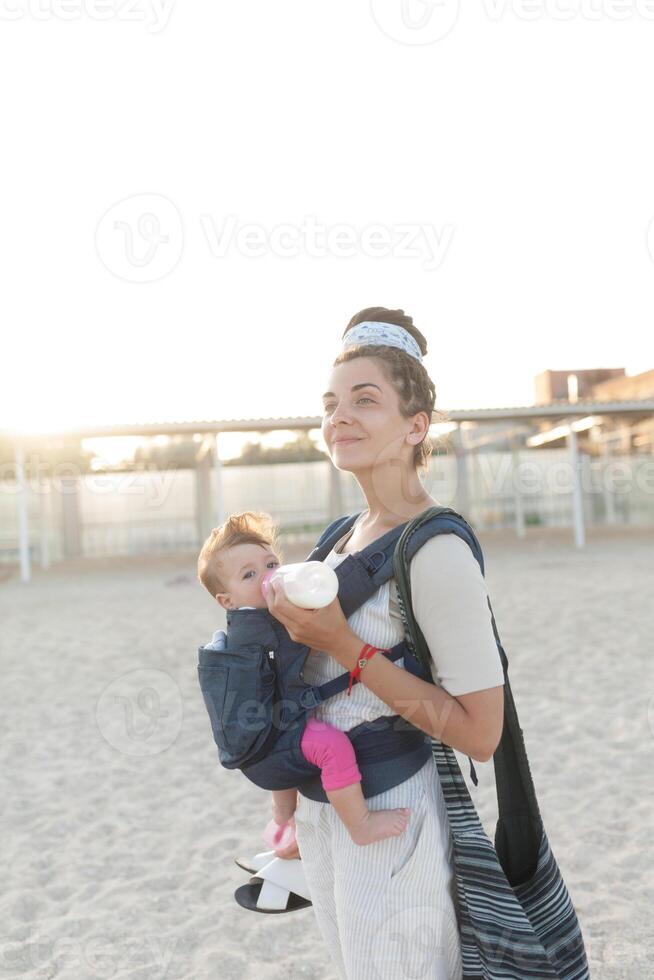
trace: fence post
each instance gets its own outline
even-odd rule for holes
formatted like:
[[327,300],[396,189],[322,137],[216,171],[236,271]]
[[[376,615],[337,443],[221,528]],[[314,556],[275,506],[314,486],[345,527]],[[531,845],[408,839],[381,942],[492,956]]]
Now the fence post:
[[210,532],[210,458],[208,453],[204,452],[196,462],[196,518],[198,543],[202,543]]
[[469,514],[470,501],[468,468],[467,459],[468,452],[466,447],[464,434],[460,423],[458,423],[452,439],[454,447],[456,462],[457,481],[456,492],[456,509],[469,520],[472,520]]
[[23,445],[18,440],[15,445],[15,476],[18,489],[17,500],[19,540],[20,574],[21,582],[29,582],[31,577],[31,566],[29,536],[28,513],[27,486],[25,478]]
[[616,522],[616,513],[614,493],[609,487],[608,483],[610,476],[610,471],[613,459],[610,440],[608,438],[604,441],[603,448],[603,464],[601,472],[602,480],[602,487],[605,510],[605,523],[613,526]]
[[219,439],[220,433],[216,432],[214,439],[214,468],[215,478],[214,501],[214,513],[217,527],[225,521],[224,501],[223,468],[219,453]]
[[575,546],[581,548],[585,546],[583,507],[582,494],[579,467],[579,458],[576,432],[570,424],[566,438],[569,451],[569,458],[572,471],[572,501],[574,536]]
[[79,478],[75,476],[61,476],[60,481],[62,500],[63,531],[64,553],[66,557],[78,557],[82,551],[81,532],[79,510]]
[[39,485],[39,509],[40,531],[40,564],[42,569],[48,569],[50,565],[49,530],[49,520],[51,513],[51,483],[48,484],[47,477],[43,484],[48,486],[47,493],[41,485]]
[[520,477],[520,452],[514,437],[511,437],[511,446],[512,464],[511,475],[513,483],[515,512],[515,521],[516,533],[518,538],[525,538],[524,502],[519,481]]

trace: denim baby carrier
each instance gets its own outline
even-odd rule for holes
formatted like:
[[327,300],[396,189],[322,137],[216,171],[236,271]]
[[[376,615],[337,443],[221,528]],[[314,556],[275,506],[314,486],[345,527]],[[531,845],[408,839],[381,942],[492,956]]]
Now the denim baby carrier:
[[[292,641],[283,625],[265,608],[227,610],[227,642],[224,650],[199,647],[198,677],[222,767],[240,770],[254,783],[265,790],[295,788],[311,800],[329,802],[321,783],[320,768],[307,760],[299,747],[310,712],[329,698],[348,689],[349,671],[319,686],[306,684],[302,671],[311,647]],[[346,733],[352,742],[362,777],[361,788],[366,799],[394,786],[416,773],[431,756],[431,737],[399,715],[385,715],[355,726]],[[357,553],[348,555],[334,570],[338,578],[338,597],[346,619],[394,574],[393,562],[396,545],[406,524],[394,528]],[[337,519],[326,528],[307,560],[322,561],[360,515],[356,514]],[[465,520],[449,508],[432,508],[437,512],[410,540],[409,559],[430,536],[455,529],[442,520],[447,513]],[[382,655],[396,663],[403,659],[404,668],[422,679],[431,681],[429,666],[420,662],[404,639]],[[478,783],[471,759],[471,778]]]

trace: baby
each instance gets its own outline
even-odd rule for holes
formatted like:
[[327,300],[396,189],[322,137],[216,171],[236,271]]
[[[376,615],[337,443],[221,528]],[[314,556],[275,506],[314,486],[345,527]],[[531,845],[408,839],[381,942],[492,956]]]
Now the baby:
[[[206,539],[198,560],[198,577],[218,603],[225,609],[268,608],[261,590],[262,577],[269,571],[280,565],[272,520],[266,513],[247,511],[232,516]],[[363,845],[403,833],[407,825],[411,808],[384,810],[369,810],[360,785],[361,775],[351,741],[343,731],[309,716],[299,745],[304,757],[321,770],[321,782],[327,797],[355,843]],[[272,809],[274,822],[281,827],[293,817],[297,803],[297,789],[272,790]]]

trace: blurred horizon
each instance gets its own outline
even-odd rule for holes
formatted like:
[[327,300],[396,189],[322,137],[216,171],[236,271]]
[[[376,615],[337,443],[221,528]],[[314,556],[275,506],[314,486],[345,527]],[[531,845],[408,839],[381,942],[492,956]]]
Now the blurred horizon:
[[[223,395],[217,400],[216,409],[222,405],[227,410],[201,414],[188,411],[176,414],[138,413],[131,415],[122,411],[122,399],[112,401],[112,411],[103,414],[81,414],[77,405],[73,414],[62,411],[60,404],[47,413],[47,422],[23,415],[15,417],[5,397],[0,418],[0,433],[32,435],[73,432],[82,428],[109,425],[143,425],[170,422],[197,422],[321,416],[321,395],[304,399],[304,407],[296,396],[285,394],[276,396],[279,410],[272,410],[269,397],[256,390],[242,392],[250,386],[235,372],[231,382],[234,387],[234,398],[227,406]],[[430,369],[428,356],[424,358],[425,366],[436,386],[436,410],[444,411],[506,407],[533,406],[538,403],[535,394],[535,375],[545,372],[623,370],[628,379],[651,369],[652,358],[643,355],[631,361],[624,359],[616,363],[590,364],[539,368],[528,380],[516,372],[509,387],[490,388],[487,381],[473,392],[469,386],[461,386],[459,398],[454,397],[447,405],[439,395],[439,387]],[[320,389],[320,376],[315,371],[315,391]],[[303,390],[307,387],[307,375],[312,372],[303,371]],[[34,416],[43,410],[38,402]],[[510,368],[515,372],[515,361]],[[481,397],[485,390],[488,397]],[[124,436],[114,438],[137,438]],[[242,434],[232,433],[234,437]]]
[[[534,407],[564,394],[565,377],[559,379],[558,391],[550,390],[549,396],[542,393],[549,384],[543,380],[545,374],[578,372],[581,386],[579,398],[610,400],[649,396],[654,379],[651,367],[643,366],[641,371],[631,370],[623,364],[588,367],[545,368],[531,378],[532,397],[523,403],[504,398],[487,403],[442,406],[437,398],[435,408],[442,411],[505,407]],[[248,415],[239,415],[171,418],[130,418],[79,422],[79,418],[67,425],[57,426],[51,417],[47,427],[34,425],[0,426],[0,437],[27,437],[78,436],[81,429],[105,425],[152,425],[170,423],[260,420],[274,418],[301,418],[321,415],[321,409],[317,404],[312,412],[272,412],[270,404],[266,404],[258,391],[247,404]],[[110,467],[132,459],[145,447],[168,447],[174,439],[201,442],[202,435],[190,433],[171,435],[161,433],[155,434],[90,436],[79,439],[82,450],[93,453],[97,462],[93,469],[101,469],[100,462]],[[254,429],[246,432],[220,432],[219,452],[221,461],[236,460],[248,445],[259,445],[264,449],[278,448],[291,443],[301,435],[300,430],[288,429],[261,431]],[[306,437],[315,443],[316,448],[326,453],[326,447],[319,426],[305,431]],[[447,433],[456,423],[435,421],[430,428],[435,435]],[[641,375],[640,392],[636,395],[630,381]],[[595,392],[592,383],[596,376],[607,376]],[[607,380],[610,374],[619,375],[623,370],[625,374],[616,381]],[[573,390],[568,394],[574,401],[577,381],[572,377]],[[253,405],[261,405],[261,414],[252,414]],[[613,383],[614,393],[601,395],[602,386],[610,391]],[[514,387],[516,392],[524,385],[521,377]],[[642,383],[648,374],[646,388]]]

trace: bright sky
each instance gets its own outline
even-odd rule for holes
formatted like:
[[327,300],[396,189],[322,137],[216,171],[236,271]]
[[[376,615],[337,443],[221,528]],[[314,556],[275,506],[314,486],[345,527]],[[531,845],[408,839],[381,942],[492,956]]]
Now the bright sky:
[[650,94],[654,89],[654,5],[641,0],[486,1],[463,9],[451,1],[379,0],[323,4],[262,0],[244,4],[131,0],[0,0],[0,78],[7,96],[0,106],[4,140],[0,248],[4,337],[0,427],[47,428],[94,423],[319,414],[321,393],[344,326],[365,305],[404,307],[429,340],[428,366],[443,409],[532,403],[534,375],[545,368],[625,367],[630,375],[653,367],[654,247],[654,141]]

